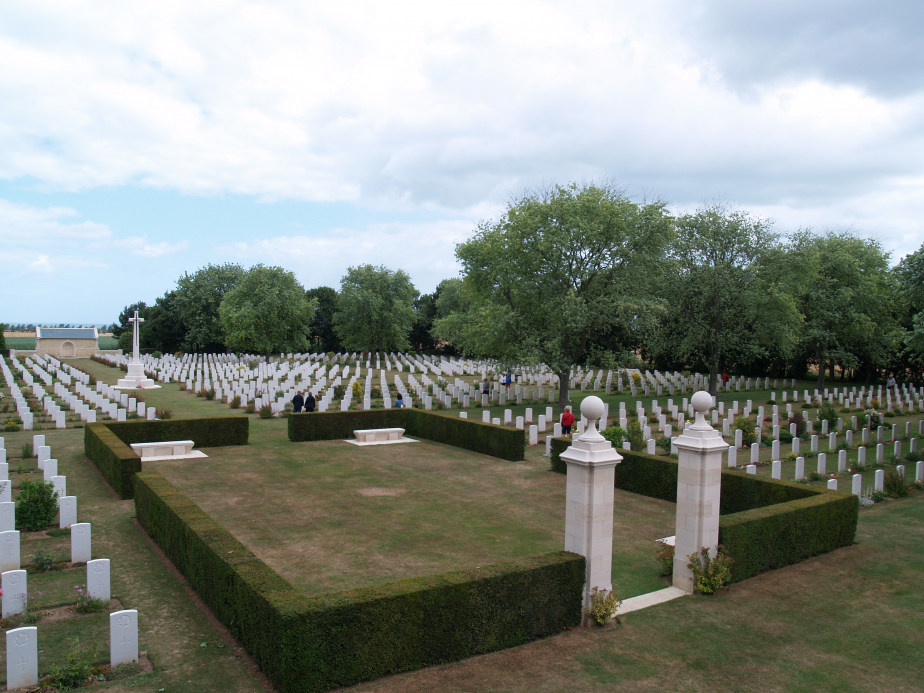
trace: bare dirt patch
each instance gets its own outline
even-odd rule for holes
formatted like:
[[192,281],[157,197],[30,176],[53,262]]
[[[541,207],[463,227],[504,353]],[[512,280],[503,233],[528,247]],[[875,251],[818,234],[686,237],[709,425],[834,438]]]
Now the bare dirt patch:
[[359,494],[365,497],[396,497],[405,494],[407,489],[399,488],[378,488],[375,487],[371,488],[357,489]]

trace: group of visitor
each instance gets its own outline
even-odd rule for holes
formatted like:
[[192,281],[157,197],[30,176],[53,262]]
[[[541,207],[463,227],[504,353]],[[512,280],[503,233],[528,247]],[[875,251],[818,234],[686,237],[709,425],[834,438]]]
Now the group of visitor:
[[316,399],[310,391],[306,400],[302,392],[297,392],[292,401],[294,413],[302,413],[303,408],[305,412],[314,412],[316,407]]

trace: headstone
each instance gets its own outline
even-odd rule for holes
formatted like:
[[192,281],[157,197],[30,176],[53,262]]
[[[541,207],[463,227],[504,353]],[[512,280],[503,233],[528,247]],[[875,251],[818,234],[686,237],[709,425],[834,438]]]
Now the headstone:
[[773,460],[771,464],[772,464],[771,473],[771,478],[776,479],[781,479],[781,466],[782,462],[779,460]]
[[19,532],[15,530],[8,530],[10,531],[0,532],[0,572],[17,570],[21,567],[20,562],[20,539]]
[[77,520],[77,500],[76,496],[64,496],[59,499],[59,527],[63,529],[75,524]]
[[46,459],[44,463],[42,470],[43,470],[44,481],[50,481],[52,477],[58,475],[57,463],[57,459]]
[[0,588],[3,592],[2,599],[2,618],[7,618],[13,615],[23,613],[24,609],[24,601],[28,592],[27,587],[27,571],[22,569],[16,569],[2,572]]
[[0,505],[0,533],[15,530],[15,502],[2,502]]
[[837,480],[838,479],[834,478],[833,479],[829,479],[827,482],[827,489],[832,490],[836,491],[837,489]]
[[838,454],[838,472],[842,472],[846,471],[847,467],[847,450],[840,450]]
[[54,490],[57,495],[59,499],[67,495],[66,492],[66,476],[60,475],[52,476],[50,480],[54,487]]
[[751,445],[750,450],[750,460],[751,464],[756,464],[759,460],[759,443],[756,442]]
[[110,663],[113,668],[124,663],[137,661],[139,656],[138,643],[138,612],[134,609],[117,611],[110,614]]
[[110,580],[110,559],[96,559],[87,562],[87,595],[93,598],[101,599],[107,602],[111,601]]
[[71,525],[71,563],[86,563],[90,561],[92,557],[91,552],[91,523],[76,523]]
[[737,449],[733,444],[728,447],[728,468],[735,468],[737,465]]
[[796,457],[794,479],[799,480],[803,479],[805,475],[804,472],[804,457]]
[[819,453],[817,460],[817,473],[821,475],[826,475],[826,453]]
[[753,464],[750,464],[746,466],[746,473],[756,475],[757,471],[757,467]]
[[7,674],[6,681],[8,690],[35,686],[38,684],[37,629],[34,625],[8,630],[6,636],[6,648]]
[[880,469],[875,470],[874,485],[874,490],[879,491],[884,490],[884,470]]
[[852,479],[852,493],[857,496],[861,495],[862,491],[862,474],[853,474]]

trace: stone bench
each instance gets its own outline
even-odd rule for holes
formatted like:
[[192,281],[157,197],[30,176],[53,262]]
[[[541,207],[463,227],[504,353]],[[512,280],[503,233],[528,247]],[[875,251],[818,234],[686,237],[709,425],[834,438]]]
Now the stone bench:
[[130,446],[141,458],[186,455],[191,455],[194,442],[190,440],[185,441],[170,441],[141,443],[131,444]]
[[383,428],[379,429],[353,430],[354,435],[359,442],[374,442],[399,440],[404,436],[405,429],[401,428]]

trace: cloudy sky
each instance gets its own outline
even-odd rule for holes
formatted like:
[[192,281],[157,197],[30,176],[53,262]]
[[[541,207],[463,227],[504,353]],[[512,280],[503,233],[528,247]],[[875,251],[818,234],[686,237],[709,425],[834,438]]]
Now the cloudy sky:
[[678,212],[720,199],[775,221],[778,231],[844,229],[879,240],[895,261],[924,244],[924,53],[918,45],[924,2],[877,3],[855,0],[746,3],[728,1],[486,2],[194,2],[30,2],[5,4],[0,17],[0,322],[111,323],[125,304],[163,295],[181,275],[210,263],[273,264],[292,270],[305,287],[337,286],[347,266],[369,263],[405,270],[423,293],[457,272],[453,246],[473,233],[478,220],[496,218],[514,194],[544,184],[594,180],[618,182],[633,199],[660,198]]

